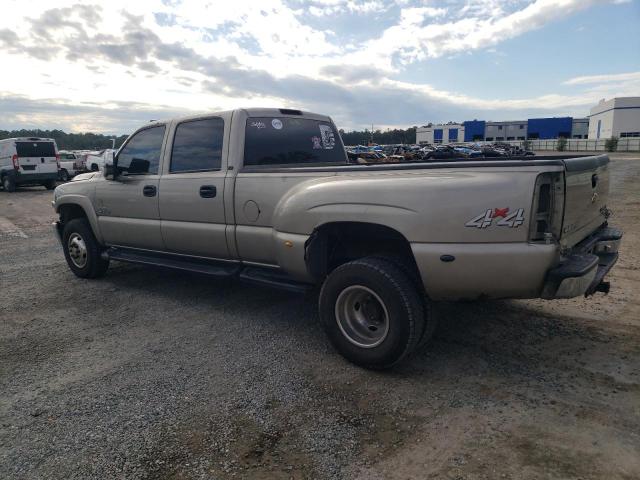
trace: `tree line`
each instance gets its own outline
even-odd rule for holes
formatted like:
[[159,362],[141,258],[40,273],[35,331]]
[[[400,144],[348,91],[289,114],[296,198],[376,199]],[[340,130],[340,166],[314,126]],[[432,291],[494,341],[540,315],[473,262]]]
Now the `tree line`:
[[371,131],[366,129],[362,131],[357,131],[345,132],[342,128],[339,132],[345,145],[366,145],[370,142],[378,144],[412,144],[416,143],[416,126],[405,129],[396,129],[384,131],[378,130]]
[[[38,129],[32,130],[20,129],[22,130],[0,130],[0,139],[19,137],[31,137],[52,138],[56,140],[57,145],[60,150],[99,150],[112,147],[112,136],[93,133],[67,133],[61,130],[42,130]],[[416,126],[405,129],[396,129],[384,131],[378,130],[373,131],[367,130],[345,132],[342,128],[339,132],[345,145],[366,145],[370,142],[378,144],[412,144],[416,142]],[[127,134],[116,137],[116,149],[126,140]]]
[[93,133],[67,133],[61,130],[42,130],[38,129],[32,130],[23,129],[19,130],[0,130],[0,139],[19,137],[30,137],[51,138],[55,140],[59,150],[100,150],[112,147],[112,139],[115,138],[115,145],[117,149],[126,139],[128,135],[122,135],[116,137]]

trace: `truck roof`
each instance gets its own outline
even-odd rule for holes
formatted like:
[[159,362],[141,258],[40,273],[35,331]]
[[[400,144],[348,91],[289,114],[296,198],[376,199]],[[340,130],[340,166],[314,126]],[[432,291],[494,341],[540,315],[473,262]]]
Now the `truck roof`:
[[[326,121],[331,121],[329,116],[296,109],[282,108],[243,108],[241,109],[218,111],[204,113],[193,115],[184,116],[166,120],[166,122],[174,120],[179,121],[192,120],[209,117],[214,115],[218,115],[232,113],[243,113],[248,117],[269,117],[292,116],[300,116],[305,118],[309,118]],[[165,122],[157,122],[161,124]]]

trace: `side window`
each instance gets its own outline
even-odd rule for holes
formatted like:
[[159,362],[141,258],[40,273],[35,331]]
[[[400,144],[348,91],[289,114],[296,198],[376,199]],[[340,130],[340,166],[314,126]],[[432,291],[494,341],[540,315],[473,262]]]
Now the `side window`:
[[165,125],[146,129],[135,134],[122,150],[118,156],[118,171],[127,171],[129,175],[137,174],[157,174],[165,130]]
[[221,164],[224,130],[224,120],[218,117],[184,122],[177,126],[172,149],[170,169],[171,173],[220,170]]

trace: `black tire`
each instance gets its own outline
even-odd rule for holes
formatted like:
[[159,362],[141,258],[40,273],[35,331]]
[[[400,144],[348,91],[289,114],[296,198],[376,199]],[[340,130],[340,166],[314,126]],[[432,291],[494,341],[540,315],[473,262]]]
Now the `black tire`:
[[65,169],[61,169],[59,173],[59,179],[64,182],[68,182],[70,178],[67,170]]
[[15,181],[13,177],[9,175],[4,175],[2,178],[2,183],[3,187],[6,192],[15,192],[16,188],[16,186]]
[[90,171],[94,172],[99,171],[99,168],[97,164],[92,164],[90,170]]
[[42,184],[48,190],[52,190],[56,188],[56,184],[57,185],[55,180],[49,180]]
[[[87,220],[83,218],[75,218],[64,224],[62,239],[63,247],[65,258],[69,267],[75,275],[81,278],[97,278],[103,276],[107,270],[109,265],[109,261],[102,258],[101,255],[102,250],[95,237]],[[84,245],[85,254],[82,258],[86,259],[84,263],[80,260],[77,252],[83,250],[78,247],[78,236]],[[73,246],[69,241],[74,238]],[[72,251],[74,251],[74,258],[72,258]]]
[[[334,270],[326,279],[321,289],[319,302],[320,320],[331,342],[339,353],[351,362],[366,368],[381,369],[393,367],[413,351],[425,332],[425,312],[422,298],[410,277],[395,263],[391,260],[379,257],[368,257],[344,264]],[[370,317],[363,322],[351,321],[345,320],[349,317],[348,310],[360,317]],[[370,319],[377,317],[386,318],[386,322],[378,322]],[[353,302],[353,310],[346,307]],[[369,333],[370,329],[372,338],[365,338]],[[375,315],[368,315],[372,309]],[[363,298],[361,304],[358,298]]]
[[428,343],[432,338],[437,326],[437,320],[432,313],[432,305],[424,290],[424,286],[419,271],[413,262],[405,256],[397,255],[393,255],[383,256],[381,255],[376,258],[381,258],[394,263],[410,279],[417,291],[421,300],[424,312],[424,317],[423,328],[416,348],[420,349]]

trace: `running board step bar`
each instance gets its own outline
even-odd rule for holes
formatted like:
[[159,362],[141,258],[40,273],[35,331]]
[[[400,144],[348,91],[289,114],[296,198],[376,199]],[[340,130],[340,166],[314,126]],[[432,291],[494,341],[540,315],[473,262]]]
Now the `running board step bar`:
[[285,290],[297,293],[306,293],[312,290],[313,285],[299,282],[293,280],[288,276],[276,270],[252,267],[244,267],[237,277],[243,281]]
[[227,277],[232,276],[238,273],[241,267],[235,263],[212,262],[189,257],[128,249],[112,247],[105,252],[107,258],[118,261],[176,269],[220,277]]
[[313,285],[295,281],[288,276],[275,269],[243,265],[238,262],[228,262],[214,261],[179,255],[158,252],[154,252],[118,247],[111,247],[102,254],[103,258],[118,261],[176,269],[219,277],[234,277],[244,282],[262,285],[297,293],[305,293],[313,290]]

